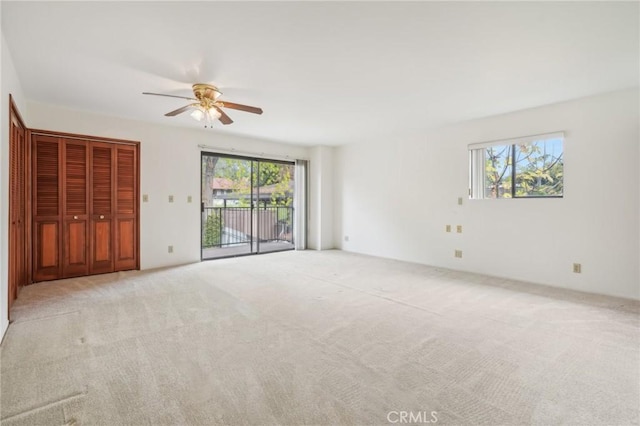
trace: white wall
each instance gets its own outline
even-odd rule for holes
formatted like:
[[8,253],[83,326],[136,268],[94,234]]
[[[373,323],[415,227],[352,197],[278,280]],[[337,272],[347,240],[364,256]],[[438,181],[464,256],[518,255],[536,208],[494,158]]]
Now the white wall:
[[[48,105],[30,102],[28,126],[32,128],[141,141],[141,194],[149,195],[149,202],[141,203],[140,232],[141,239],[140,246],[141,269],[195,262],[200,260],[200,154],[199,143],[226,149],[261,153],[278,156],[288,155],[292,158],[308,158],[307,148],[227,135],[218,132],[159,125],[105,116]],[[168,245],[174,245],[174,253],[168,254]],[[168,195],[174,195],[174,203],[168,203]],[[188,205],[187,198],[190,194],[194,201]]]
[[310,150],[310,198],[309,202],[310,216],[308,224],[309,229],[308,236],[308,246],[310,249],[323,250],[334,248],[333,217],[333,152],[334,148],[326,146],[316,146]]
[[0,149],[0,203],[1,207],[0,212],[0,340],[4,334],[8,325],[8,239],[8,234],[9,170],[9,140],[10,136],[9,117],[9,95],[11,94],[23,119],[27,120],[27,110],[22,88],[15,69],[12,58],[5,41],[4,34],[1,39],[0,68],[1,72],[0,77],[1,94],[0,99],[1,130]]
[[[345,250],[602,294],[640,299],[639,192],[639,94],[634,89],[454,125],[416,137],[400,137],[382,145],[372,145],[370,141],[335,149],[335,241]],[[478,142],[550,132],[565,130],[565,197],[557,199],[468,200],[468,144]],[[446,224],[463,225],[463,234],[445,233]],[[582,263],[582,274],[571,273],[573,262]],[[463,249],[463,259],[454,258],[454,249]],[[457,204],[457,197],[464,197],[463,206]]]

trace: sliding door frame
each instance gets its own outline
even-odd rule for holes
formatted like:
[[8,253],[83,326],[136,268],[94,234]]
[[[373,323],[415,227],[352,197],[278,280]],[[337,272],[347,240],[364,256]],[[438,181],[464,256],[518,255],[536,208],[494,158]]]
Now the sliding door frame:
[[[253,214],[254,210],[259,208],[259,185],[257,191],[258,200],[257,207],[254,207],[254,187],[253,183],[254,167],[255,162],[257,165],[257,172],[259,176],[259,163],[266,162],[280,164],[295,167],[295,161],[290,161],[245,155],[230,154],[211,151],[201,150],[200,161],[200,202],[201,206],[200,213],[200,257],[201,261],[205,261],[246,256],[257,255],[295,250],[296,235],[293,236],[293,247],[280,250],[276,250],[264,252],[260,252],[260,243],[259,238],[254,238],[253,219]],[[250,198],[251,211],[250,218],[251,239],[249,243],[250,249],[248,253],[233,254],[229,255],[210,258],[203,257],[203,233],[204,225],[203,196],[203,172],[202,161],[204,157],[215,157],[251,161]],[[259,234],[259,224],[260,220],[256,220],[256,224]],[[291,219],[295,222],[295,209]],[[296,229],[294,224],[291,229]]]

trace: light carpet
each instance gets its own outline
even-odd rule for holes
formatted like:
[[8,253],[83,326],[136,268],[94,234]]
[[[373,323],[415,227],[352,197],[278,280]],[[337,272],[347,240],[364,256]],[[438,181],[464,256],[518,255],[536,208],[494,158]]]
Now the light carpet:
[[418,424],[467,425],[627,425],[640,423],[640,304],[633,301],[579,293],[519,282],[336,251],[316,252],[306,251],[227,259],[151,271],[136,271],[49,282],[25,287],[13,310],[13,319],[1,348],[0,415],[3,425],[80,425],[347,424],[399,424],[402,419]]

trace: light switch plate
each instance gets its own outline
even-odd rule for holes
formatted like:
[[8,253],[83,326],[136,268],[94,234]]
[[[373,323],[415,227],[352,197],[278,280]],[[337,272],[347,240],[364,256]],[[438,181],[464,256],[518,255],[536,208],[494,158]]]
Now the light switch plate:
[[456,228],[456,232],[458,233],[462,233],[462,225],[457,225]]
[[149,198],[147,194],[143,194],[142,201],[144,202],[148,202],[148,198]]
[[446,225],[445,229],[446,231],[446,232],[450,233],[451,231],[451,225]]
[[192,203],[192,196],[189,195],[187,198],[187,202],[190,203]]
[[169,195],[168,199],[169,203],[173,203],[174,201],[174,197],[173,195]]

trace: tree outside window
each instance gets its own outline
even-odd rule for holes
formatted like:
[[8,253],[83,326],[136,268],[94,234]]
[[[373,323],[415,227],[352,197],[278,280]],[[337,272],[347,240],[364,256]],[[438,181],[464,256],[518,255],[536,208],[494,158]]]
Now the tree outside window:
[[543,197],[562,197],[564,189],[563,182],[564,173],[563,168],[563,137],[555,135],[551,137],[527,138],[528,140],[514,143],[492,144],[488,146],[476,149],[471,149],[471,171],[472,181],[477,178],[482,185],[472,185],[472,198],[520,198]]

